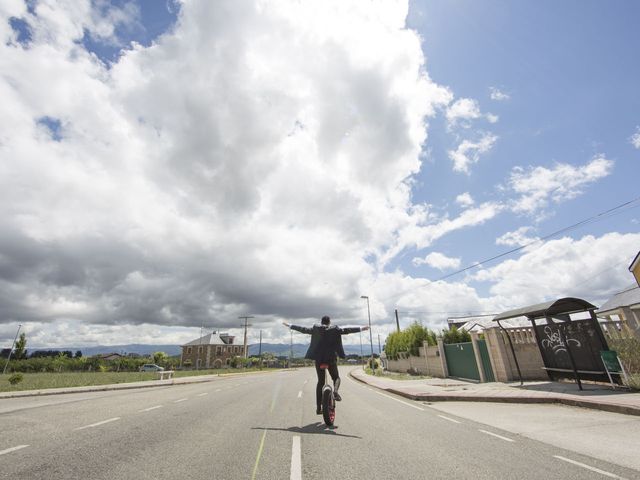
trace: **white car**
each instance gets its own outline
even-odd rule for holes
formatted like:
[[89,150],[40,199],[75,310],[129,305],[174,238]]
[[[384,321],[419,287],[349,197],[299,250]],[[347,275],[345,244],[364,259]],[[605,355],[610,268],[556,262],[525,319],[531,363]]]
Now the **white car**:
[[145,364],[140,367],[140,371],[143,372],[154,372],[162,371],[166,370],[162,367],[155,364]]

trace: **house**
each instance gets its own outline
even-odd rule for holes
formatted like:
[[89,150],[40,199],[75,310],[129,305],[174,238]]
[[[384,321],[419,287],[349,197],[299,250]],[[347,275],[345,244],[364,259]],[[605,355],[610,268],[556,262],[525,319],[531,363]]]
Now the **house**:
[[106,361],[120,360],[119,359],[123,358],[123,355],[113,352],[115,353],[111,353],[99,354],[94,357]]
[[182,351],[181,356],[181,366],[192,366],[196,368],[221,368],[229,365],[233,357],[245,355],[245,349],[243,345],[234,343],[235,337],[225,333],[219,333],[215,331],[181,346]]
[[597,312],[598,317],[605,317],[609,322],[616,321],[611,317],[615,316],[623,324],[625,324],[637,332],[640,332],[640,286],[632,284],[625,289],[617,293],[603,304]]

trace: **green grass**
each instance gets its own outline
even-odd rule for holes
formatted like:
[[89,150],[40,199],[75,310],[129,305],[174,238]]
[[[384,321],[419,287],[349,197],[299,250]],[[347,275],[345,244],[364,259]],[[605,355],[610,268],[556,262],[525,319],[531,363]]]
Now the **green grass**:
[[[13,386],[9,382],[10,374],[0,375],[0,392],[7,392],[85,386],[94,386],[135,382],[156,380],[159,378],[157,374],[152,372],[64,372],[60,373],[24,373],[23,381]],[[174,376],[177,378],[203,375],[240,373],[250,371],[259,371],[255,369],[226,369],[210,370],[176,371]]]
[[399,373],[384,371],[381,369],[376,369],[374,373],[370,368],[366,367],[365,369],[365,373],[379,377],[382,377],[394,380],[415,380],[428,379],[433,377],[428,376],[418,375],[411,375],[404,373]]

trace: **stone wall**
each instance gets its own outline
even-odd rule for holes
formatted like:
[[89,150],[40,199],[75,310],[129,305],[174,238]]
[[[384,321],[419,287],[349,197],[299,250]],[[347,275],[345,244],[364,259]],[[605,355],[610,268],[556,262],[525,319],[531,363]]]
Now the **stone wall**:
[[543,368],[544,364],[533,331],[532,327],[506,329],[506,333],[498,327],[483,330],[485,337],[496,381],[501,382],[515,381],[519,380],[517,368],[507,336],[511,337],[511,341],[518,361],[523,380],[549,380],[548,376]]
[[387,360],[387,367],[389,371],[406,373],[410,370],[415,371],[422,375],[436,377],[444,378],[442,362],[437,346],[425,346],[419,348],[420,356],[406,356],[397,360]]

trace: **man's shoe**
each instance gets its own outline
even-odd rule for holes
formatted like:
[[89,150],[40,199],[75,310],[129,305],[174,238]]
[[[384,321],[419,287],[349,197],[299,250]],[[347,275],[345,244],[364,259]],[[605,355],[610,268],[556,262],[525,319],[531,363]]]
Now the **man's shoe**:
[[337,401],[341,401],[342,399],[338,392],[334,392],[334,399]]
[[316,410],[316,414],[318,415],[322,414],[322,412],[321,408],[317,408]]

